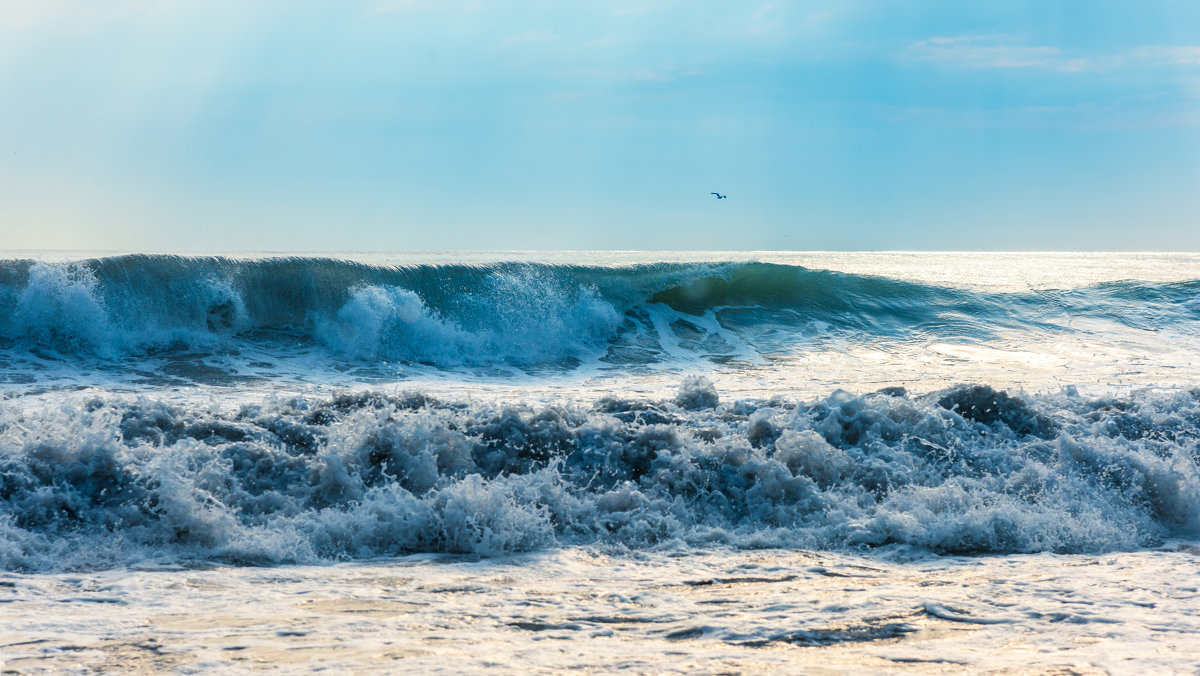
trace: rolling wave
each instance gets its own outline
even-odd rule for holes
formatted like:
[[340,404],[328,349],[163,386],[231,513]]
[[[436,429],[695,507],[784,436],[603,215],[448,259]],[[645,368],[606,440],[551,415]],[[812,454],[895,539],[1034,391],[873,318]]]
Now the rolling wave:
[[[332,355],[352,359],[387,359],[444,366],[468,364],[572,364],[590,356],[628,357],[627,345],[660,342],[666,327],[686,332],[707,321],[724,345],[745,342],[757,349],[765,326],[777,342],[812,326],[870,336],[963,336],[986,339],[1003,330],[1060,332],[1072,318],[1092,318],[1135,329],[1195,327],[1200,320],[1200,281],[1173,283],[1113,282],[1080,289],[989,293],[884,278],[765,263],[679,263],[614,267],[530,264],[380,266],[323,258],[240,259],[154,255],[131,255],[64,263],[0,260],[0,339],[4,345],[110,358],[167,350],[208,349],[244,340],[324,346]],[[662,358],[663,349],[652,349],[630,359]]]

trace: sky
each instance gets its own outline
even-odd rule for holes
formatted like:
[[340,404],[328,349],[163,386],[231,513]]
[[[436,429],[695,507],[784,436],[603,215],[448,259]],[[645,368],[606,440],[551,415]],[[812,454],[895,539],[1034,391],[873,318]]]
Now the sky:
[[91,249],[151,251],[350,251],[562,249],[863,250],[1200,250],[1200,4],[1191,0],[1008,0],[815,0],[790,2],[371,0],[0,0],[0,249]]

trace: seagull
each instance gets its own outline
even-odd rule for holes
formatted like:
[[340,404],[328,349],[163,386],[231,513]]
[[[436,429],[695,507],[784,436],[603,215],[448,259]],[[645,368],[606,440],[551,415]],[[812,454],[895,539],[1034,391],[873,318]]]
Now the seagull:
[[710,194],[714,195],[718,199],[726,199],[727,197],[726,195],[722,195],[716,192],[711,192]]

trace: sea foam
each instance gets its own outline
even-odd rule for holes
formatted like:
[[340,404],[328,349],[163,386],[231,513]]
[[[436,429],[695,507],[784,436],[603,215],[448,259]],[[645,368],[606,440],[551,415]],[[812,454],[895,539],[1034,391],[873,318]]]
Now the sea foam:
[[1070,395],[1015,396],[983,386],[960,387],[913,398],[898,391],[861,396],[839,391],[816,401],[717,400],[710,383],[689,380],[674,401],[605,398],[593,404],[443,402],[419,393],[388,395],[366,392],[273,400],[232,410],[217,406],[184,408],[152,397],[92,396],[44,408],[18,397],[0,402],[0,567],[25,571],[104,567],[146,560],[216,560],[234,563],[318,562],[418,552],[493,554],[580,543],[627,548],[654,548],[676,542],[847,549],[911,546],[944,553],[1089,552],[1148,547],[1167,537],[1195,536],[1200,525],[1200,490],[1196,440],[1200,435],[1200,392],[1094,399]]

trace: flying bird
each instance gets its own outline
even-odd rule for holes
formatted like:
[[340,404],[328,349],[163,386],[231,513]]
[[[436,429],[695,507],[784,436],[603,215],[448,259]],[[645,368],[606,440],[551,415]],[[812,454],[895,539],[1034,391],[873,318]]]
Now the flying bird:
[[716,192],[711,192],[710,194],[714,195],[718,199],[726,199],[727,195],[722,195]]

